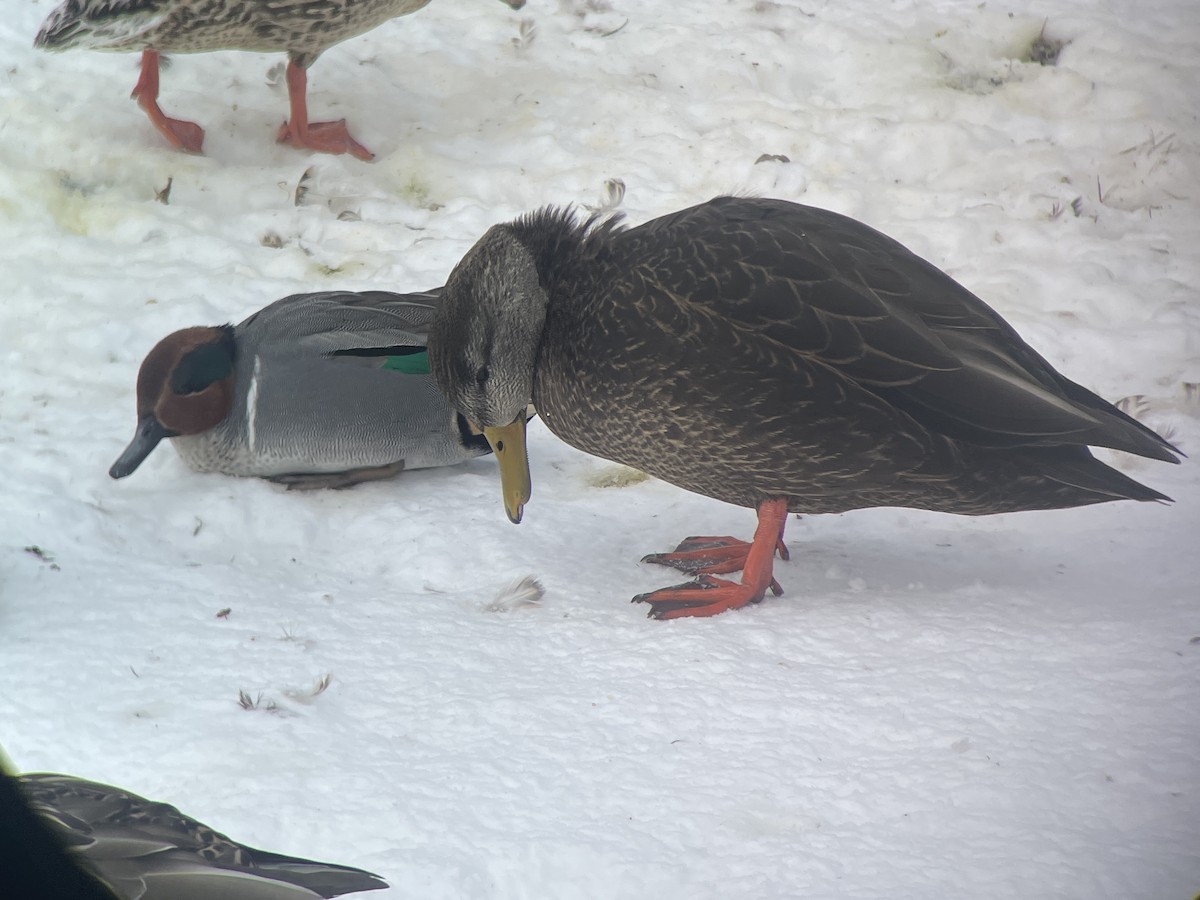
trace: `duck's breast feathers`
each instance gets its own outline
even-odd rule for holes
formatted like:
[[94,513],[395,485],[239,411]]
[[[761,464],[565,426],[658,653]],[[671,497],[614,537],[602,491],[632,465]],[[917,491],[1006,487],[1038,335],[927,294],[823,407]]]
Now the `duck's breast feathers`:
[[62,50],[75,47],[116,48],[143,46],[173,8],[180,5],[179,0],[68,0],[52,12],[43,23],[34,41],[36,47],[52,50]]
[[724,320],[740,340],[770,342],[815,363],[834,378],[847,379],[883,397],[931,430],[991,446],[1088,443],[1174,460],[1168,444],[1091,393],[1058,374],[998,314],[953,279],[894,240],[860,222],[832,212],[778,200],[725,197],[625,231],[615,242],[616,301],[656,306],[644,314],[685,340],[690,316],[710,316]]

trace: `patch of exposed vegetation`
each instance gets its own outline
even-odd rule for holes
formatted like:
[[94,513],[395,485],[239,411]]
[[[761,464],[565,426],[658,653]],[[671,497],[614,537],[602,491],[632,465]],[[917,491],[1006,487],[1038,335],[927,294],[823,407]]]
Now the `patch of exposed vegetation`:
[[261,691],[253,697],[243,690],[239,689],[238,696],[238,704],[243,710],[252,711],[261,711],[278,714],[280,711],[276,703],[268,698],[265,702]]
[[650,476],[639,470],[620,465],[613,465],[589,474],[587,481],[590,487],[601,488],[621,488],[641,483],[648,480]]
[[1036,63],[1043,66],[1052,66],[1057,65],[1058,58],[1061,51],[1069,42],[1048,37],[1045,32],[1049,20],[1045,20],[1037,37],[1033,40],[1025,54],[1021,57],[1024,62]]
[[60,567],[55,561],[54,554],[35,544],[24,547],[24,551],[44,563],[53,571],[61,571]]

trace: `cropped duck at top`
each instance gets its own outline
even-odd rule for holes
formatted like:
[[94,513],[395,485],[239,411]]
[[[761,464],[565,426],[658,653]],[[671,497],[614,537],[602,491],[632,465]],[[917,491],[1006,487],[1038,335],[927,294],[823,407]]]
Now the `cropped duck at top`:
[[[838,214],[779,200],[724,197],[627,229],[614,218],[579,221],[570,210],[546,208],[488,230],[451,273],[429,332],[433,375],[455,408],[482,428],[498,454],[507,514],[519,523],[531,489],[521,412],[531,399],[551,432],[584,451],[632,466],[685,489],[759,511],[754,542],[694,536],[671,552],[645,558],[700,576],[690,583],[637,596],[656,618],[710,615],[782,592],[771,574],[788,512],[833,513],[873,506],[910,507],[971,515],[1070,507],[1122,499],[1169,500],[1094,458],[1089,444],[1176,463],[1180,452],[1156,433],[1058,372],[979,298],[897,242],[860,222]],[[712,577],[742,569],[740,584]]]
[[[35,46],[49,50],[81,48],[115,51],[142,51],[141,75],[132,93],[160,133],[176,148],[199,154],[202,149],[204,130],[195,123],[166,116],[158,106],[160,53],[189,53],[228,50],[289,53],[286,77],[292,117],[279,128],[276,140],[300,147],[335,154],[348,153],[367,161],[374,155],[351,136],[344,120],[309,123],[306,104],[307,70],[328,47],[371,30],[391,19],[417,11],[431,0],[322,0],[318,2],[266,2],[254,0],[67,0],[48,15],[35,39]],[[514,9],[520,9],[526,0],[501,0]]]
[[342,487],[411,469],[450,465],[490,453],[486,438],[445,400],[430,377],[424,344],[439,292],[409,294],[328,292],[296,295],[276,301],[235,326],[191,327],[166,336],[145,357],[137,378],[137,428],[133,440],[109,470],[113,479],[130,475],[164,438],[169,438],[187,465],[197,471],[266,478],[295,487]]
[[0,767],[0,834],[4,839],[5,896],[25,898],[70,898],[74,900],[178,900],[182,898],[211,898],[219,900],[311,900],[389,887],[380,877],[360,869],[267,852],[239,844],[165,803],[152,801],[119,788],[61,774],[38,773],[9,777]]

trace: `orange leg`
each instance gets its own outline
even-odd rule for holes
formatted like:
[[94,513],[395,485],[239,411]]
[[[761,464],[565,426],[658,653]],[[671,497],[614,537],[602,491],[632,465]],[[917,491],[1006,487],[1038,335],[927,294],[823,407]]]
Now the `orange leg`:
[[277,135],[277,140],[298,147],[334,154],[349,153],[361,160],[367,161],[374,158],[374,154],[360,144],[350,135],[344,119],[335,121],[310,123],[308,119],[306,100],[306,70],[289,60],[286,71],[286,80],[288,88],[290,105],[290,120],[281,126]]
[[[659,619],[709,616],[762,600],[768,587],[777,596],[783,591],[772,576],[773,556],[778,550],[786,560],[786,549],[781,542],[787,514],[787,502],[783,499],[770,499],[758,506],[758,524],[751,544],[729,538],[690,538],[684,541],[674,554],[651,555],[648,560],[703,574],[694,581],[636,596],[632,601],[650,603],[649,617]],[[715,578],[709,573],[734,571],[731,564],[738,562],[743,572],[740,583]],[[694,542],[702,542],[708,546],[697,546]]]
[[131,94],[148,116],[153,125],[175,148],[194,153],[201,153],[204,134],[203,129],[195,123],[166,116],[157,103],[159,88],[159,52],[152,50],[143,51],[139,78]]

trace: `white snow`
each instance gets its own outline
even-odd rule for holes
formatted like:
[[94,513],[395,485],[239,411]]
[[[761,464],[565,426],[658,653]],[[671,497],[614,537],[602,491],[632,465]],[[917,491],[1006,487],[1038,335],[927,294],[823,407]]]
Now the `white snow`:
[[[487,0],[445,0],[330,50],[310,71],[313,118],[345,118],[377,162],[307,154],[272,142],[287,109],[279,56],[227,53],[177,57],[163,75],[163,109],[207,128],[206,157],[171,152],[132,101],[136,55],[37,52],[29,45],[51,1],[15,0],[0,20],[0,473],[0,739],[20,770],[66,771],[162,799],[252,846],[365,867],[389,879],[393,898],[746,898],[1185,898],[1200,890],[1200,558],[1200,428],[1195,383],[1200,382],[1200,11],[1193,0],[988,0],[688,0],[533,0],[518,14]],[[519,528],[507,523],[491,458],[339,492],[291,493],[266,483],[190,473],[166,445],[121,483],[105,472],[132,434],[136,366],[158,338],[179,327],[235,321],[286,293],[333,288],[415,290],[436,285],[487,226],[546,203],[600,204],[609,178],[625,182],[622,206],[634,224],[729,191],[778,196],[853,214],[904,242],[984,297],[1065,374],[1112,399],[1141,394],[1141,414],[1194,456],[1179,467],[1107,453],[1103,457],[1178,501],[972,519],[891,509],[789,521],[790,561],[775,568],[786,595],[713,620],[651,622],[629,597],[684,579],[637,560],[693,534],[751,535],[754,514],[652,481],[629,484],[535,425],[530,438],[534,495]],[[1020,61],[1045,22],[1047,36],[1067,42],[1055,67]],[[540,604],[497,593],[525,574],[545,584]]]

